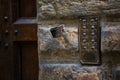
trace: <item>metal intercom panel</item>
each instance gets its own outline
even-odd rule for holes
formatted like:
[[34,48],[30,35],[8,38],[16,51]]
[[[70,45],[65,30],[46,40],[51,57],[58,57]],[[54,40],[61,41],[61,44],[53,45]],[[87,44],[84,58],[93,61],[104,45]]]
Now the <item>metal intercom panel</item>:
[[80,60],[82,64],[100,64],[100,38],[101,40],[100,36],[101,37],[100,33],[101,35],[100,21],[100,17],[98,16],[83,16],[83,18],[82,16],[80,20],[79,35],[79,40],[80,44],[79,42],[80,46],[79,44],[80,52]]

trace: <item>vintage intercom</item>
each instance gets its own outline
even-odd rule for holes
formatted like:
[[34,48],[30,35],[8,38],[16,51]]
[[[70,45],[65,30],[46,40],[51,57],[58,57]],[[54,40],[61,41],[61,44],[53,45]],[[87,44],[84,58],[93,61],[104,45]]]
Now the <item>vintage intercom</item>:
[[101,38],[101,34],[100,21],[100,17],[98,16],[83,16],[83,18],[82,16],[80,20],[79,35],[79,40],[80,44],[79,42],[80,46],[79,44],[80,52],[80,60],[82,64],[100,64],[100,47],[101,43],[100,45],[101,41],[100,42]]

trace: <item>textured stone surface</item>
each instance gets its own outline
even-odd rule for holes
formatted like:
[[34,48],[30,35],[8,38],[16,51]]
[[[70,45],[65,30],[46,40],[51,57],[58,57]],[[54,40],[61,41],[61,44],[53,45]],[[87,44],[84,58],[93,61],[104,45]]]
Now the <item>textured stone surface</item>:
[[[69,0],[38,0],[38,14],[38,43],[40,72],[39,76],[39,80],[115,80],[114,71],[113,69],[115,69],[120,66],[120,30],[120,0]],[[100,17],[101,35],[101,45],[102,57],[101,55],[102,64],[99,66],[94,66],[96,67],[90,66],[84,66],[80,64],[79,47],[80,43],[79,38],[79,27],[81,27],[79,22],[80,16],[85,16],[87,15],[99,15]],[[53,28],[60,26],[60,25],[64,25],[64,30],[61,36],[59,37],[53,38],[52,33],[51,35],[50,29]]]
[[39,19],[44,19],[59,18],[76,18],[83,15],[103,14],[105,15],[106,14],[113,14],[120,13],[120,2],[119,0],[115,1],[117,0],[109,1],[105,1],[91,0],[87,0],[89,1],[85,0],[86,1],[79,0],[38,0],[38,13]]
[[[102,28],[102,36],[101,34],[102,40],[102,44],[101,42],[102,50],[102,61],[103,61],[101,66],[97,67],[91,68],[93,67],[85,67],[80,65],[79,62],[78,47],[78,28],[79,24],[77,20],[50,20],[44,20],[46,21],[41,21],[41,22],[38,28],[39,48],[40,70],[40,75],[39,75],[42,80],[92,80],[101,80],[101,79],[105,80],[112,79],[113,77],[113,71],[111,72],[112,69],[120,65],[120,60],[118,60],[120,56],[120,53],[114,51],[118,51],[120,50],[119,45],[120,40],[119,31],[119,22],[106,22]],[[64,36],[56,38],[53,38],[52,33],[51,35],[50,29],[61,25],[64,25],[64,29],[68,36],[66,37],[68,38],[64,38]],[[76,63],[74,68],[73,64],[68,67],[69,62],[70,63]],[[108,71],[104,72],[104,68],[106,68],[108,69],[106,70]],[[52,64],[47,64],[45,63],[54,63]],[[62,62],[63,64],[57,65]],[[110,43],[108,42],[113,41]],[[112,76],[112,77],[110,76],[111,74]],[[103,69],[101,68],[102,67],[103,67]],[[56,64],[54,64],[55,62]],[[65,42],[66,41],[68,42]],[[68,45],[70,46],[67,46]],[[76,59],[76,62],[75,61]]]
[[80,67],[79,65],[75,64],[46,64],[42,66],[41,69],[42,69],[41,72],[41,77],[42,75],[41,80],[103,80],[99,78],[102,77],[102,73],[101,70],[102,70],[101,68],[93,67]]
[[[118,22],[104,22],[104,24],[102,26],[102,33],[101,37],[102,43],[101,42],[102,54],[102,65],[98,67],[94,68],[81,66],[78,66],[74,69],[76,70],[75,72],[73,67],[69,67],[65,66],[68,65],[70,63],[74,63],[74,60],[76,60],[75,65],[80,65],[79,62],[78,46],[78,28],[79,24],[78,20],[44,20],[39,24],[38,31],[39,48],[40,70],[40,75],[39,75],[42,80],[92,80],[90,79],[95,80],[113,80],[114,71],[111,70],[114,68],[116,68],[116,66],[120,66],[120,50],[119,46],[120,41],[119,30],[120,29],[119,25],[120,23]],[[66,41],[64,37],[53,38],[52,34],[50,33],[50,29],[54,27],[61,26],[59,25],[64,25],[64,29],[66,33],[69,33],[67,38],[66,38],[68,42],[64,42]],[[62,64],[61,64],[56,67],[53,66],[55,65],[54,63],[59,64],[57,63],[61,63],[61,60],[63,64],[64,62],[64,67],[61,67]],[[99,70],[102,66],[103,68],[103,69],[100,69],[101,75],[98,76]],[[52,63],[54,64],[48,65],[46,68],[46,63]],[[108,68],[106,72],[104,72],[104,68]],[[95,68],[95,72],[94,70]],[[72,45],[69,45],[70,44]],[[70,46],[67,46],[68,45]]]
[[[61,24],[60,21],[48,21],[48,24],[46,20],[44,25],[44,21],[40,23],[42,24],[40,26],[39,24],[38,32],[39,34],[38,35],[39,41],[38,46],[39,44],[39,49],[41,53],[40,55],[42,56],[40,57],[45,59],[49,58],[53,60],[53,61],[62,60],[65,58],[69,59],[73,58],[78,57],[78,25],[76,24],[79,24],[75,21],[63,21]],[[51,31],[50,33],[51,28],[58,27],[60,26],[63,25],[64,31],[65,32],[60,33],[63,35],[61,36],[60,36],[56,38],[53,37]],[[48,55],[50,56],[45,56]]]
[[106,51],[110,52],[111,51],[120,51],[120,22],[109,22],[104,24],[106,25],[103,27],[102,28],[102,36],[101,34],[102,40],[101,39],[102,43],[101,45],[103,47],[101,47],[103,52]]

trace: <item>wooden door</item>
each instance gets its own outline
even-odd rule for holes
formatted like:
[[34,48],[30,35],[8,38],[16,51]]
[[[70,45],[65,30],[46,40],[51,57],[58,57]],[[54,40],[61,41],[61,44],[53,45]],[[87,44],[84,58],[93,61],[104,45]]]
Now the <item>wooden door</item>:
[[15,54],[15,63],[16,71],[15,71],[17,75],[16,80],[37,80],[38,78],[38,62],[37,45],[37,30],[36,15],[37,11],[36,13],[36,0],[13,0],[11,6],[12,4],[12,13],[13,21],[12,19],[13,33],[13,42]]
[[9,10],[10,12],[9,5],[9,1],[7,0],[0,0],[0,80],[14,80],[14,63],[13,58],[14,60],[13,55],[12,49],[11,32],[10,21],[10,17],[9,17],[10,15]]
[[[0,69],[0,80],[38,80],[38,59],[37,42],[37,31],[36,14],[36,0],[0,0],[0,11],[1,9],[0,16],[0,53],[0,64],[1,62]],[[2,21],[2,25],[1,23]]]

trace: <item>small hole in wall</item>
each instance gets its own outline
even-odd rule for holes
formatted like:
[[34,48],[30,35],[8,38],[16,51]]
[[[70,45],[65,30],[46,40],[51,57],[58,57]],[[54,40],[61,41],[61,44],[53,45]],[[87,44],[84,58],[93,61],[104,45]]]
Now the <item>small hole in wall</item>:
[[51,27],[50,31],[54,39],[55,38],[62,36],[62,34],[64,31],[62,24],[61,26],[52,28]]

